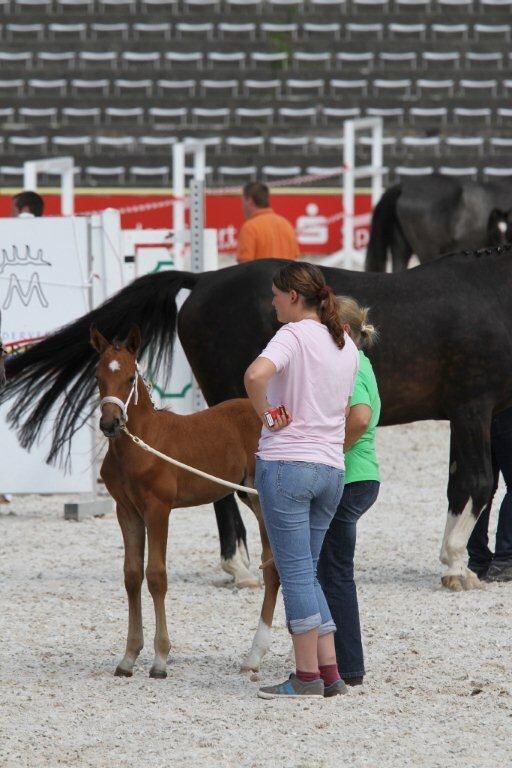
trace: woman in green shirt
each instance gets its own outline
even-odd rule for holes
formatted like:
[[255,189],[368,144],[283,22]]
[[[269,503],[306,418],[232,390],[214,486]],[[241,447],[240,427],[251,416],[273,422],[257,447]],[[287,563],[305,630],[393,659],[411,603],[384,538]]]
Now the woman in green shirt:
[[318,566],[318,578],[327,600],[336,627],[335,642],[337,661],[341,678],[349,685],[361,685],[365,673],[356,585],[354,579],[354,558],[357,520],[376,502],[380,485],[379,469],[375,448],[376,427],[379,420],[381,404],[376,379],[370,362],[363,350],[373,344],[377,335],[375,328],[367,322],[368,310],[349,297],[337,297],[340,301],[340,311],[345,330],[352,338],[359,350],[360,365],[346,423],[345,444],[345,484],[342,498],[325,538]]

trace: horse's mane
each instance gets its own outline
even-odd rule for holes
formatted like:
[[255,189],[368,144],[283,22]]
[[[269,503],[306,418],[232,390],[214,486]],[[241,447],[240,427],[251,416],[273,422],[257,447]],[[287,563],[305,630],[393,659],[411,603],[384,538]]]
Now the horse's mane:
[[177,311],[175,299],[179,289],[198,279],[189,273],[169,271],[142,277],[130,284],[99,307],[53,333],[44,340],[18,355],[11,356],[6,363],[8,382],[0,394],[0,402],[14,401],[8,413],[8,423],[18,431],[19,442],[28,450],[38,439],[45,421],[57,401],[59,405],[52,428],[54,438],[46,461],[53,463],[59,458],[69,464],[71,438],[92,415],[96,407],[94,370],[99,356],[89,343],[90,327],[93,322],[107,338],[124,338],[133,324],[140,326],[142,342],[140,356],[146,354],[148,365],[170,372]]

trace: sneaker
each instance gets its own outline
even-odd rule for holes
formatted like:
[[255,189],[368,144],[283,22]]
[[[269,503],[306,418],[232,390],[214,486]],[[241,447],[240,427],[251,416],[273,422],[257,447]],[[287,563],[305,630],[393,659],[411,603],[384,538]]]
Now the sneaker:
[[324,698],[324,684],[322,678],[309,682],[302,682],[294,673],[284,682],[276,685],[263,687],[258,690],[258,697],[265,699],[304,697],[316,696]]
[[483,580],[487,582],[508,582],[512,581],[512,563],[508,562],[501,564],[497,562],[492,562],[483,578]]
[[347,687],[345,683],[341,678],[328,686],[324,686],[324,697],[331,697],[339,695],[343,695],[348,693]]

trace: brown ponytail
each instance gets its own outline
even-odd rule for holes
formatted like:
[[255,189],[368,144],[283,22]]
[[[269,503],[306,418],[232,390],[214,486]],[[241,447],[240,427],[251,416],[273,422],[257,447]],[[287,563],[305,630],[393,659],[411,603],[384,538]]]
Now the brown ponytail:
[[308,308],[315,309],[321,322],[326,326],[339,349],[343,348],[345,343],[343,325],[339,315],[338,302],[330,287],[326,285],[324,277],[319,268],[306,262],[292,262],[281,268],[274,276],[273,282],[277,289],[288,293],[293,290],[303,297],[304,305]]

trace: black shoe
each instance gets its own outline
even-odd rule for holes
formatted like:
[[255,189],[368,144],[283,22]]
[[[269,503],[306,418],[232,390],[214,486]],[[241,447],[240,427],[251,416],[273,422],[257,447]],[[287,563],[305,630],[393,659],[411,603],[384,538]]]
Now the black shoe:
[[344,681],[347,686],[358,686],[363,684],[363,676],[355,676],[357,677],[353,677],[347,678],[348,677],[343,678]]
[[481,578],[487,582],[508,582],[512,581],[512,563],[509,561],[504,563],[494,562],[490,565],[485,575]]

